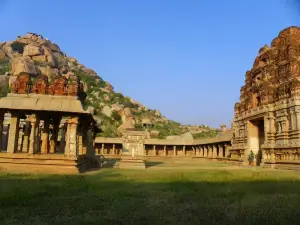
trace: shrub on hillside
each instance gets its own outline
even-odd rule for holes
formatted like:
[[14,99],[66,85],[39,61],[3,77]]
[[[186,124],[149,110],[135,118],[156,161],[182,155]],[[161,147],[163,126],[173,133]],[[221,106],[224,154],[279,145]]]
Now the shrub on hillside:
[[25,44],[17,42],[13,42],[11,45],[13,51],[17,52],[21,54],[23,54],[24,50],[24,48]]

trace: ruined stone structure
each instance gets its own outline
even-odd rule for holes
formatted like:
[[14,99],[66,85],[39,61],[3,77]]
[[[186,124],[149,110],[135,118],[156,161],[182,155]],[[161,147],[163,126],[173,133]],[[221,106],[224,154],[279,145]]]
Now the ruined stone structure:
[[270,47],[265,46],[259,50],[259,53],[254,62],[253,68],[246,72],[246,81],[240,92],[240,102],[235,104],[235,114],[232,126],[234,132],[232,141],[231,160],[247,163],[251,150],[255,153],[257,165],[263,165],[267,167],[282,168],[295,168],[300,167],[300,59],[300,27],[290,27],[281,31],[278,36],[272,42]]
[[[79,78],[74,75],[69,77],[60,76],[54,77],[50,84],[48,77],[44,76],[33,77],[28,74],[20,74],[12,86],[12,92],[6,97],[0,99],[0,169],[3,170],[24,172],[41,171],[39,172],[69,173],[80,172],[96,165],[94,146],[94,140],[99,129],[95,125],[96,123],[90,113],[83,110],[82,105],[85,96]],[[10,119],[4,123],[4,116],[9,116]]]

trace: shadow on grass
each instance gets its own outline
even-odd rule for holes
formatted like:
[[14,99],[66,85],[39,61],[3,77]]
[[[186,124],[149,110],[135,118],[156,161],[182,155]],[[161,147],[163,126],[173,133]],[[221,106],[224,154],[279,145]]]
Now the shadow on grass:
[[[159,171],[155,173],[151,171],[146,172],[122,171],[111,169],[104,170],[94,175],[50,176],[0,174],[0,224],[128,224],[209,224],[263,224],[294,224],[298,224],[300,215],[300,186],[299,175],[296,180],[291,177],[277,177],[274,173],[263,175],[253,172],[242,172],[247,174],[240,177],[240,173],[224,171],[217,172],[213,171],[201,171],[184,173]],[[205,173],[202,177],[199,173]]]

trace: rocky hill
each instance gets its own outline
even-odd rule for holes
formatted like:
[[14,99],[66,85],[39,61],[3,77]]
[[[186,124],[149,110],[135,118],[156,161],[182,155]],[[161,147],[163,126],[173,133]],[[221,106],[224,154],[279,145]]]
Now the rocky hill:
[[152,135],[161,138],[171,135],[177,135],[182,133],[187,130],[182,128],[179,123],[169,120],[157,110],[152,110],[131,98],[115,92],[113,86],[109,83],[103,80],[93,69],[87,68],[73,57],[68,56],[62,51],[58,45],[40,35],[33,33],[29,33],[23,36],[19,36],[16,40],[0,43],[0,97],[6,95],[10,90],[10,86],[16,79],[17,75],[24,73],[30,74],[33,79],[40,75],[44,75],[48,77],[49,81],[56,76],[63,76],[78,75],[84,83],[84,87],[87,97],[84,105],[85,109],[90,111],[101,126],[103,130],[102,136],[114,137],[122,134],[125,128],[129,128],[147,126],[152,130]]

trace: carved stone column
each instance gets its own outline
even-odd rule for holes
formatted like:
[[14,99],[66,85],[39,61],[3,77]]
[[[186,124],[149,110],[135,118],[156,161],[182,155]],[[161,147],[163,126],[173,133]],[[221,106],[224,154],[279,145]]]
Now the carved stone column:
[[[28,153],[31,154],[37,153],[35,152],[37,151],[36,146],[37,146],[35,142],[37,141],[37,138],[39,130],[39,120],[36,115],[33,115],[29,117],[29,120],[31,124],[31,129],[30,138],[29,143],[30,141]],[[39,144],[38,142],[37,144]]]
[[177,154],[176,150],[176,146],[173,146],[173,156],[176,156]]
[[42,141],[41,152],[42,154],[46,154],[48,153],[49,141],[49,119],[45,119],[44,122],[44,124],[42,136]]
[[183,151],[183,156],[186,156],[186,146],[184,145],[182,149]]
[[116,153],[115,148],[115,144],[113,144],[113,155],[117,154]]
[[[83,130],[83,126],[81,126],[79,127],[78,140],[78,155],[83,155],[83,134],[82,136]],[[100,153],[98,148],[98,154]]]
[[67,138],[66,142],[65,155],[66,155],[73,158],[77,156],[77,142],[76,144],[77,138],[77,133],[78,117],[71,117],[73,118],[69,118],[67,122],[68,123]]
[[3,130],[4,116],[4,112],[0,112],[0,153],[3,149],[2,148],[3,143],[2,145],[3,135]]
[[269,125],[268,132],[268,136],[267,134],[268,138],[267,139],[269,144],[275,144],[275,136],[276,132],[275,123],[275,117],[273,112],[270,112],[268,116]]
[[164,156],[167,156],[166,145],[164,145]]
[[17,148],[19,133],[19,120],[20,122],[19,116],[18,114],[13,112],[12,114],[11,112],[11,120],[9,132],[8,143],[7,152],[10,153],[15,153]]

